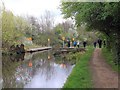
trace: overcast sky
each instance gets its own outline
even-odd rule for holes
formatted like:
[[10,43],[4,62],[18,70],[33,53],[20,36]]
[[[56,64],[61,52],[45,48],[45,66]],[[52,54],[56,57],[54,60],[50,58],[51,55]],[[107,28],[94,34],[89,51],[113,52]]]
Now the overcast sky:
[[31,15],[36,17],[40,17],[45,11],[45,10],[49,10],[55,17],[56,23],[64,21],[62,18],[61,12],[59,8],[58,8],[60,4],[60,0],[2,0],[4,3],[6,8],[11,11],[16,15],[23,15],[21,16],[26,15]]

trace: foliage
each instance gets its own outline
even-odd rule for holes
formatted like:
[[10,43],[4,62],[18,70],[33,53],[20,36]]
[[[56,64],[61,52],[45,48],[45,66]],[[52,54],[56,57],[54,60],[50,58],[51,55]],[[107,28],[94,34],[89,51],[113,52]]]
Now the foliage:
[[92,30],[99,31],[104,34],[107,40],[107,45],[109,49],[114,49],[116,53],[116,60],[119,61],[120,61],[120,36],[119,38],[120,30],[119,32],[120,24],[119,25],[120,21],[120,19],[119,21],[120,16],[119,12],[118,12],[120,8],[120,2],[99,2],[95,3],[91,2],[89,3],[77,2],[63,2],[61,5],[61,9],[66,18],[72,17],[73,18],[74,16],[75,21],[77,26],[86,25],[87,28],[86,29]]
[[73,35],[76,34],[76,30],[75,30],[73,25],[72,22],[73,21],[68,20],[62,23],[57,24],[54,28],[55,32],[55,34],[59,35],[59,36],[62,40],[62,37],[66,37],[64,38],[66,39],[70,38],[68,39],[72,38],[71,39],[75,36]]
[[[50,43],[51,46],[55,46],[54,45],[59,43],[60,39],[59,41],[60,38],[58,37],[60,37],[59,34],[60,33],[58,29],[61,29],[58,27],[53,27],[54,25],[54,18],[50,12],[51,11],[46,11],[44,15],[39,18],[36,18],[32,16],[28,17],[27,16],[27,20],[31,26],[32,32],[29,32],[31,33],[27,35],[30,35],[32,38],[33,43],[38,44],[36,45],[48,46],[49,43]],[[48,43],[48,39],[50,39],[50,40]]]
[[74,16],[76,21],[76,23],[79,27],[81,24],[81,23],[85,23],[89,28],[94,29],[98,29],[105,32],[106,30],[106,33],[108,29],[108,31],[111,30],[113,31],[111,32],[116,32],[114,31],[118,29],[116,29],[117,24],[119,28],[118,22],[119,23],[118,17],[120,17],[119,13],[118,15],[118,9],[120,8],[120,4],[119,6],[120,3],[101,3],[102,2],[96,3],[87,3],[66,2],[64,3],[63,1],[62,5],[62,9],[63,15],[64,13],[66,17],[69,17]]
[[20,31],[16,30],[16,28],[17,28],[15,24],[15,19],[14,21],[15,17],[12,13],[13,12],[7,11],[4,10],[2,14],[2,41],[3,47],[9,47],[7,46],[11,45],[19,40],[19,37],[23,36],[23,33]]
[[88,45],[94,44],[92,43],[96,41],[97,41],[98,37],[100,36],[99,33],[100,32],[92,31],[87,31],[85,27],[86,26],[81,26],[77,28],[78,35],[77,39],[81,41],[84,41],[86,38],[87,44]]
[[[21,39],[26,38],[32,38],[33,43],[40,45],[47,46],[48,46],[48,37],[50,40],[50,44],[52,45],[56,45],[54,44],[59,43],[58,37],[59,38],[58,34],[55,33],[55,31],[56,29],[53,30],[51,27],[53,26],[47,27],[52,30],[48,30],[44,32],[43,33],[40,29],[39,31],[39,28],[41,24],[39,24],[39,21],[35,21],[38,19],[34,17],[27,17],[27,18],[19,16],[14,16],[12,12],[5,9],[1,10],[3,11],[2,16],[2,47],[8,49],[9,49],[10,46],[14,44],[17,45],[15,44],[19,44],[23,43],[23,40]],[[46,24],[45,27],[47,28]],[[48,23],[47,20],[46,23]],[[47,16],[46,19],[48,18]]]
[[120,72],[120,69],[118,69],[118,64],[117,63],[119,62],[115,62],[114,58],[115,60],[114,55],[115,54],[109,51],[105,48],[103,48],[102,51],[103,56],[104,56],[106,61],[111,65],[113,70],[118,71]]

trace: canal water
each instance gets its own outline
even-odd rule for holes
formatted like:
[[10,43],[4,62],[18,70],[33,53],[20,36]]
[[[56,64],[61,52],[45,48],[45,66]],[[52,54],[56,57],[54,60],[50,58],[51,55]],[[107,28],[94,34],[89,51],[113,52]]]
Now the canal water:
[[13,55],[9,56],[3,55],[2,58],[2,70],[3,82],[2,87],[5,88],[62,88],[64,84],[65,83],[67,78],[71,72],[74,66],[75,65],[71,65],[71,63],[69,61],[65,60],[61,57],[54,57],[51,50],[50,51],[38,52],[32,53],[28,53],[21,55]]

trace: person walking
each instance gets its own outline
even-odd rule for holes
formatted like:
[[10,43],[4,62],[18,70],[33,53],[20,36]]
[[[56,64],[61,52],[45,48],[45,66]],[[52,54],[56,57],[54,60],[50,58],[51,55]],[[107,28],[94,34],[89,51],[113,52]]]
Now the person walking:
[[79,49],[80,44],[79,39],[77,42],[77,46]]
[[106,45],[106,43],[105,38],[103,42],[104,48]]
[[75,40],[73,44],[74,46],[75,48],[77,44],[77,43]]
[[68,48],[70,48],[70,40],[68,40]]
[[94,48],[96,48],[97,41],[96,43],[96,41],[92,44],[94,44]]
[[98,40],[99,48],[103,47],[102,46],[102,40],[99,38]]
[[83,45],[85,49],[86,47],[87,42],[85,41],[83,41]]

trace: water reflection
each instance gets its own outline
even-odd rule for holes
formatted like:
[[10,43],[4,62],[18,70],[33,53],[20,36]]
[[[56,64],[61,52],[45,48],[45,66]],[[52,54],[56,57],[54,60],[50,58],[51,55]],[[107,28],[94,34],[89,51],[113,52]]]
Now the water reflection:
[[56,58],[53,56],[51,51],[45,51],[47,52],[42,52],[32,53],[33,54],[28,53],[23,55],[17,56],[16,55],[12,56],[4,56],[2,57],[3,63],[3,88],[61,88],[66,80],[66,79],[70,73],[73,67],[70,63],[65,61],[61,59],[57,60],[58,58],[58,57]]

